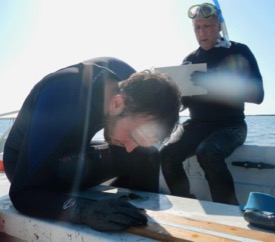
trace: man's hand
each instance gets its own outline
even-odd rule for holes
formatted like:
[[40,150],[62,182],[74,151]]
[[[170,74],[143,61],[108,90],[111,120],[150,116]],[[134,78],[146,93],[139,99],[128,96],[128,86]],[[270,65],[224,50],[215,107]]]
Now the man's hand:
[[206,72],[196,71],[191,74],[191,81],[193,85],[202,87],[208,91],[208,96],[217,100],[222,101],[230,102],[233,104],[236,102],[243,101],[245,93],[246,93],[247,87],[245,87],[245,80],[242,76],[226,72],[218,71],[210,71]]
[[191,82],[192,82],[194,86],[198,86],[206,89],[207,90],[208,90],[209,86],[211,83],[211,74],[210,74],[207,72],[198,71],[194,71],[191,75]]
[[145,215],[141,213],[140,209],[139,209],[127,202],[119,200],[112,200],[94,201],[80,198],[75,201],[77,202],[72,207],[68,208],[69,216],[69,220],[77,223],[84,224],[96,230],[106,232],[113,232],[125,230],[129,227],[134,226],[144,225],[147,223],[147,219]]

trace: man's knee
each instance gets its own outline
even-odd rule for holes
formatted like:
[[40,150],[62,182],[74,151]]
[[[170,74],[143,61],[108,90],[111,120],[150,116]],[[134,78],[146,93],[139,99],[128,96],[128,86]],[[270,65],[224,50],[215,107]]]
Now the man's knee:
[[218,173],[222,168],[223,170],[225,165],[226,165],[224,161],[225,157],[223,152],[217,142],[212,144],[203,144],[199,145],[196,151],[196,153],[197,159],[199,163],[203,170],[206,170],[213,173]]

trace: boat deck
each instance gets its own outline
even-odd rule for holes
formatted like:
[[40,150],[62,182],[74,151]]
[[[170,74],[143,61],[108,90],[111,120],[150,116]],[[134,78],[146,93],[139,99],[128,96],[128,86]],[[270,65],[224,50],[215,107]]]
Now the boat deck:
[[37,241],[50,242],[71,241],[75,242],[96,241],[164,241],[168,240],[173,241],[275,241],[275,234],[254,227],[250,227],[243,217],[239,207],[235,206],[184,198],[161,194],[157,194],[111,187],[101,185],[83,192],[81,196],[89,198],[93,197],[99,200],[113,198],[115,199],[133,192],[141,197],[135,200],[130,201],[133,205],[146,209],[149,221],[148,226],[131,228],[125,232],[113,233],[104,233],[93,230],[85,226],[47,220],[43,220],[29,217],[18,213],[12,205],[8,195],[4,194],[8,185],[1,184],[0,205],[0,233],[15,237],[20,240],[6,240],[9,241]]

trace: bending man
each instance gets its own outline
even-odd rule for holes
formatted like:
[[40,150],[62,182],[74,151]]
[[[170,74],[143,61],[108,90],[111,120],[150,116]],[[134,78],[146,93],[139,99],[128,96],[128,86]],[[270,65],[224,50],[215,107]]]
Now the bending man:
[[[147,223],[146,217],[135,207],[125,201],[111,200],[98,202],[72,196],[82,190],[99,184],[112,178],[118,178],[113,185],[154,192],[158,192],[159,166],[158,151],[152,145],[161,141],[170,134],[178,120],[180,101],[180,94],[176,85],[165,76],[154,74],[147,71],[136,73],[134,69],[123,61],[113,58],[96,58],[89,61],[64,68],[48,75],[36,84],[26,99],[11,130],[6,142],[4,152],[4,163],[6,174],[11,183],[9,195],[14,206],[17,210],[27,215],[84,224],[101,231],[119,231],[131,226],[135,226]],[[91,145],[91,139],[103,127],[105,139],[111,144],[107,151],[96,151]]]

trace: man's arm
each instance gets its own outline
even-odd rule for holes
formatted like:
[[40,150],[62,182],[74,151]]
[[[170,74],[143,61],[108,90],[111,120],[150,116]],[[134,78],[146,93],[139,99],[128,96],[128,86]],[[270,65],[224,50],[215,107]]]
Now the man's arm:
[[[246,85],[246,90],[244,98],[245,102],[260,104],[263,101],[264,97],[264,93],[263,82],[261,74],[258,65],[257,61],[250,49],[246,46],[244,44],[243,50],[243,54],[244,58],[248,61],[249,66],[249,70],[247,74]],[[242,71],[246,72],[246,69]]]
[[[144,224],[147,222],[146,216],[142,214],[139,209],[126,202],[118,200],[100,201],[100,202],[82,199],[83,198],[75,198],[67,194],[73,190],[69,189],[75,186],[74,181],[69,184],[63,184],[56,175],[57,164],[59,159],[66,149],[65,147],[71,142],[68,139],[72,131],[81,120],[78,114],[79,108],[77,104],[78,102],[79,93],[74,85],[75,81],[67,78],[63,80],[60,76],[57,82],[53,82],[44,86],[35,88],[21,109],[21,114],[30,109],[29,123],[23,119],[27,116],[21,115],[16,123],[17,128],[12,129],[8,143],[8,147],[16,147],[20,151],[13,153],[13,149],[7,149],[7,162],[13,157],[17,155],[15,172],[11,177],[10,197],[16,209],[20,212],[26,215],[49,219],[60,220],[87,225],[94,229],[102,231],[119,231],[129,227]],[[16,137],[22,137],[22,142],[18,146],[12,142],[16,141]]]

